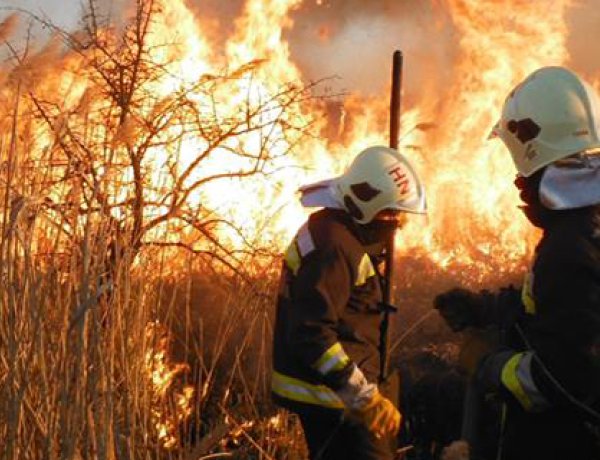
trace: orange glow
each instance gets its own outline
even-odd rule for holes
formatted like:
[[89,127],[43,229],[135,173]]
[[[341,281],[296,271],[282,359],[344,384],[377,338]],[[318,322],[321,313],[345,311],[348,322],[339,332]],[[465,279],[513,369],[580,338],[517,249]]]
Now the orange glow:
[[[172,387],[180,375],[189,372],[188,364],[172,363],[169,356],[170,349],[169,345],[170,339],[167,329],[158,322],[151,322],[146,325],[146,339],[149,346],[145,356],[144,369],[150,384],[149,389],[151,396],[151,422],[161,446],[166,449],[171,449],[177,446],[179,441],[179,424],[184,423],[192,413],[192,402],[195,392],[194,387],[185,384],[181,389]],[[174,409],[166,410],[170,407],[168,402],[171,395],[174,399],[175,403]]]
[[[309,83],[288,42],[295,25],[293,14],[310,7],[322,14],[336,7],[324,0],[245,0],[240,15],[231,21],[231,30],[222,47],[196,17],[187,0],[155,0],[156,14],[149,26],[149,58],[163,73],[160,79],[140,82],[133,110],[114,117],[121,107],[110,96],[113,90],[90,64],[107,58],[100,49],[82,46],[66,53],[56,38],[11,71],[2,71],[0,94],[0,142],[6,147],[10,144],[14,101],[35,93],[53,123],[49,127],[33,103],[21,105],[18,157],[26,155],[32,171],[47,166],[53,185],[46,188],[37,177],[31,188],[32,208],[49,203],[47,214],[57,218],[42,230],[37,245],[55,248],[60,235],[84,235],[94,241],[131,232],[131,218],[117,230],[109,225],[90,236],[77,207],[91,201],[100,222],[131,216],[134,176],[130,159],[153,127],[144,122],[169,118],[169,104],[184,96],[200,126],[213,133],[248,116],[244,108],[266,104],[259,121],[266,127],[226,139],[211,151],[209,137],[183,128],[190,119],[170,125],[154,138],[143,161],[143,220],[151,220],[170,212],[166,199],[178,178],[185,187],[213,174],[234,174],[251,166],[262,149],[271,157],[263,174],[245,178],[228,178],[208,183],[187,196],[189,219],[221,218],[243,229],[243,236],[225,227],[215,230],[226,248],[235,251],[248,241],[275,251],[282,250],[312,210],[302,209],[297,194],[298,187],[340,174],[363,148],[388,142],[389,95],[387,87],[368,95],[355,91],[329,98],[320,98],[329,82],[308,91],[290,120],[283,114],[282,87],[297,89]],[[387,2],[430,6],[434,28],[443,32],[427,41],[398,43],[405,56],[405,75],[415,88],[403,100],[400,150],[414,162],[427,190],[429,216],[412,218],[398,236],[398,250],[404,257],[427,261],[438,272],[465,274],[473,281],[521,271],[539,236],[518,210],[518,196],[513,185],[515,170],[501,141],[487,139],[507,93],[528,74],[541,66],[568,64],[566,16],[571,0],[556,0],[547,5],[529,0],[432,0],[428,2]],[[191,416],[194,399],[202,400],[210,393],[207,381],[198,392],[181,382],[189,367],[170,360],[168,333],[160,323],[148,323],[143,371],[151,401],[150,425],[161,446],[169,450],[178,446],[180,425]],[[390,74],[391,52],[384,55],[365,22],[345,31],[344,39],[371,40],[378,65],[368,69],[374,81]],[[183,224],[167,221],[147,234],[202,250],[208,243]],[[340,43],[339,30],[331,18],[302,36],[315,40],[310,46],[326,48]],[[120,36],[111,28],[98,31],[100,43],[117,50]],[[436,60],[435,40],[452,42],[452,51],[443,56],[444,69]],[[351,52],[341,57],[357,73],[366,65]],[[0,24],[0,40],[9,39],[15,18]],[[309,137],[281,127],[294,123],[311,128]],[[199,166],[181,177],[201,153],[210,150]],[[272,429],[286,428],[278,415],[267,422]],[[240,436],[256,422],[243,422],[232,435]],[[93,176],[96,180],[82,195],[83,180]],[[60,150],[64,140],[79,147],[72,151]],[[210,95],[201,84],[219,81]],[[128,75],[115,64],[108,73]],[[101,194],[106,199],[102,206],[93,200]],[[453,33],[445,33],[442,26],[449,23]],[[600,89],[600,74],[591,78]],[[249,153],[245,157],[231,152],[236,149]],[[403,18],[391,19],[401,29]],[[178,139],[164,148],[166,138]]]
[[[427,222],[417,219],[402,232],[399,245],[405,253],[427,258],[443,269],[455,265],[474,268],[483,273],[501,269],[508,271],[520,265],[538,237],[516,208],[518,198],[512,185],[514,167],[500,142],[486,140],[507,92],[523,77],[540,66],[567,63],[565,18],[569,0],[554,1],[551,8],[541,8],[536,2],[522,1],[435,0],[432,5],[436,23],[448,18],[454,29],[456,49],[449,69],[428,69],[429,74],[418,75],[422,88],[403,106],[401,150],[413,160],[425,182],[430,213]],[[376,95],[346,94],[340,114],[334,121],[323,101],[306,98],[297,116],[311,125],[314,134],[325,133],[336,121],[338,128],[335,138],[308,137],[294,147],[295,155],[283,155],[295,140],[284,138],[270,146],[269,154],[275,158],[269,167],[272,174],[243,180],[219,180],[189,195],[189,203],[206,206],[243,228],[247,239],[282,249],[309,212],[298,204],[296,191],[299,186],[341,173],[358,151],[373,144],[387,144],[388,96],[386,90]],[[290,50],[285,33],[294,27],[294,11],[307,5],[300,0],[246,0],[241,15],[233,21],[233,30],[221,54],[183,0],[162,1],[152,31],[153,60],[167,64],[170,76],[144,90],[166,97],[211,77],[224,67],[237,76],[219,89],[219,111],[232,114],[243,102],[267,100],[287,83],[297,84],[305,79]],[[78,69],[82,57],[58,57],[50,44],[35,62],[56,66],[46,79],[37,74],[38,92],[63,95],[65,112],[103,110],[101,99]],[[152,186],[145,199],[158,201],[172,185],[167,173],[170,160],[182,172],[207,145],[205,140],[184,136],[176,153],[155,147],[146,166],[153,169]],[[203,161],[201,171],[193,171],[183,183],[190,184],[209,172],[235,172],[249,165],[249,160],[230,154],[231,140],[226,142]],[[135,143],[144,129],[135,118],[122,123],[113,144],[123,149]],[[243,148],[250,153],[258,151],[265,133],[258,131],[243,138]],[[64,127],[60,122],[51,134],[41,129],[36,146],[41,152],[54,135],[60,136]],[[112,203],[128,199],[132,193],[117,185],[107,192]],[[405,51],[406,75],[412,75],[411,59],[417,59],[423,43]],[[241,245],[241,237],[224,229],[222,235],[232,247]],[[205,94],[190,92],[190,100],[200,106],[210,102]],[[390,56],[384,56],[375,72],[388,74]],[[148,217],[166,212],[166,204],[148,207]],[[278,100],[273,100],[265,116],[265,122],[280,108]],[[161,112],[162,104],[141,107],[146,114]],[[131,170],[113,179],[131,179]],[[41,71],[31,66],[20,69],[25,73]],[[321,0],[311,3],[314,9],[324,4]],[[121,211],[118,207],[111,211],[117,217]],[[179,240],[183,233],[168,236]],[[100,171],[110,177],[114,171]]]

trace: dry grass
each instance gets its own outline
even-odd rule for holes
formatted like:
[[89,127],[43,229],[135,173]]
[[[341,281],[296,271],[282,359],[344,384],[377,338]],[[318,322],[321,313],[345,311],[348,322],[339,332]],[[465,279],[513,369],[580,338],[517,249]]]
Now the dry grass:
[[[10,47],[14,68],[1,70],[0,121],[0,458],[8,460],[47,459],[191,459],[227,457],[294,460],[307,456],[296,418],[276,411],[268,398],[276,265],[257,263],[270,251],[259,251],[253,241],[244,240],[243,251],[231,249],[219,235],[224,228],[237,237],[246,236],[198,199],[193,205],[188,198],[212,180],[223,179],[223,172],[205,172],[202,161],[223,147],[246,167],[229,174],[241,180],[278,170],[269,163],[292,152],[309,132],[312,121],[299,109],[313,100],[314,83],[306,87],[278,81],[276,94],[255,104],[250,97],[227,113],[221,113],[222,101],[237,81],[261,63],[254,61],[230,75],[209,76],[163,97],[154,90],[173,74],[168,62],[155,59],[154,50],[170,47],[165,43],[154,44],[146,26],[161,23],[159,1],[141,0],[122,37],[109,37],[98,25],[92,8],[84,19],[86,34],[69,34],[45,22],[60,38],[39,51]],[[443,287],[438,276],[423,278],[422,273],[438,274],[439,268],[413,258],[402,266],[403,283],[411,292],[402,292],[398,350],[421,345],[440,336],[439,323],[419,319],[429,310],[432,295]],[[206,146],[183,171],[173,166],[183,158],[182,138],[202,139]],[[152,147],[162,145],[166,157],[160,174],[151,174]],[[0,25],[0,40],[9,36],[15,17]],[[261,138],[258,151],[245,151],[248,138]],[[251,266],[256,270],[242,277],[232,273]],[[272,121],[273,103],[280,107],[276,120]],[[453,284],[458,275],[450,274],[446,281]],[[193,104],[200,93],[203,106]],[[181,252],[183,247],[197,254]]]
[[[150,459],[165,458],[200,459],[217,452],[236,458],[300,458],[304,451],[297,422],[285,414],[277,414],[268,401],[268,385],[274,277],[262,273],[252,285],[234,275],[217,275],[207,261],[174,251],[143,251],[130,261],[126,246],[118,260],[109,260],[99,235],[106,231],[102,222],[84,221],[78,247],[49,246],[47,223],[37,215],[35,202],[6,198],[0,250],[2,273],[0,280],[0,446],[2,459]],[[4,195],[14,197],[15,181],[8,173]],[[14,147],[3,151],[10,164],[14,159]],[[110,279],[107,274],[107,264],[111,264]]]
[[[304,453],[295,419],[276,412],[269,402],[270,345],[275,276],[269,265],[260,273],[259,250],[247,240],[243,250],[233,250],[220,238],[223,227],[231,233],[238,229],[202,203],[192,206],[187,198],[209,181],[264,174],[276,130],[294,146],[308,123],[294,114],[306,93],[293,85],[283,85],[273,99],[256,107],[235,107],[221,118],[190,102],[189,94],[201,93],[209,107],[218,107],[233,78],[208,78],[167,95],[156,94],[155,87],[171,77],[170,63],[156,59],[150,25],[160,24],[159,2],[144,0],[136,3],[137,9],[120,36],[108,37],[98,25],[94,0],[88,0],[83,38],[69,34],[36,17],[60,37],[40,51],[8,45],[14,67],[0,69],[0,80],[8,82],[0,95],[0,336],[0,459],[110,459],[199,458],[217,452],[245,458],[293,458]],[[202,161],[226,142],[266,133],[258,153],[226,150],[251,164],[238,172],[218,172],[198,180],[197,173],[204,173]],[[184,169],[173,167],[183,154],[181,144],[185,136],[205,140],[206,148]],[[151,169],[152,146],[160,145],[169,158],[163,166],[171,182],[161,185]],[[258,122],[275,101],[283,106],[276,121]],[[0,38],[7,38],[13,18],[0,25]],[[176,54],[176,46],[159,43]]]
[[219,449],[239,458],[293,458],[294,442],[300,455],[302,448],[296,423],[284,414],[277,416],[268,401],[272,298],[272,282],[250,288],[233,276],[218,278],[190,262],[189,272],[166,276],[159,255],[138,257],[132,270],[118,270],[113,289],[103,291],[96,280],[103,279],[93,247],[82,248],[83,266],[70,262],[71,271],[62,272],[63,264],[52,258],[40,263],[25,242],[28,237],[19,229],[9,232],[3,243],[0,318],[0,441],[5,459],[147,458],[199,458]]

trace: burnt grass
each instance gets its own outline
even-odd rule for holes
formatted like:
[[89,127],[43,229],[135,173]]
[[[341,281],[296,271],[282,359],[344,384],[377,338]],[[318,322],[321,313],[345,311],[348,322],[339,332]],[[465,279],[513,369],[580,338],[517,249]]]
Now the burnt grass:
[[[203,453],[229,452],[236,458],[278,458],[303,459],[306,453],[299,426],[293,415],[281,413],[272,403],[269,396],[269,384],[272,329],[277,281],[276,274],[260,277],[251,288],[235,278],[209,276],[198,272],[189,275],[189,279],[165,282],[162,291],[162,316],[173,334],[172,360],[189,364],[189,371],[184,378],[198,389],[194,402],[194,413],[181,427],[181,447],[191,451],[213,435],[219,439]],[[428,259],[411,257],[399,260],[397,274],[396,304],[399,311],[392,316],[390,344],[395,345],[390,364],[402,374],[400,398],[405,419],[402,443],[415,446],[406,457],[419,460],[440,458],[442,448],[459,437],[466,378],[456,366],[460,337],[450,331],[432,308],[435,295],[457,286],[493,290],[510,284],[519,285],[522,272],[507,273],[491,268],[484,276],[473,267],[456,267],[442,269]],[[281,414],[280,426],[272,427],[267,421],[276,414]],[[239,426],[243,421],[250,425],[240,434]]]

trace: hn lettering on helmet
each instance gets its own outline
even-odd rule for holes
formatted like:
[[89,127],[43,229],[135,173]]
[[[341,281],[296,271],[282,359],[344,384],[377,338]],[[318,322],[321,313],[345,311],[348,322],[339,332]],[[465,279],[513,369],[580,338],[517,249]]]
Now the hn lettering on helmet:
[[389,170],[388,169],[388,173],[392,178],[397,187],[399,188],[402,195],[409,193],[410,189],[410,180],[407,175],[407,174],[404,170],[400,165],[397,165]]

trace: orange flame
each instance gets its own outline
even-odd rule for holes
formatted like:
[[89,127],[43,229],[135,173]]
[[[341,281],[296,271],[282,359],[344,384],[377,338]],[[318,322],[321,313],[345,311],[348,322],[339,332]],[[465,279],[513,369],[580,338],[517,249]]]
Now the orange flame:
[[[551,8],[540,8],[539,3],[526,1],[432,0],[433,24],[451,23],[452,35],[443,35],[443,39],[452,39],[455,47],[447,68],[435,68],[433,64],[411,66],[428,59],[427,49],[436,43],[409,43],[405,52],[406,74],[410,76],[413,68],[428,69],[418,77],[421,90],[413,92],[404,107],[401,150],[414,161],[426,185],[430,213],[428,223],[415,221],[401,233],[401,246],[406,253],[426,257],[442,268],[454,265],[470,267],[482,273],[516,268],[531,250],[537,236],[515,208],[519,200],[511,183],[515,171],[501,142],[486,140],[498,114],[505,94],[527,74],[540,66],[562,64],[568,61],[566,14],[572,2],[565,0],[554,1]],[[324,134],[330,120],[339,123],[338,135],[328,139],[311,137],[295,148],[297,156],[277,158],[273,165],[274,176],[213,183],[190,197],[190,202],[206,204],[246,230],[248,238],[282,248],[309,213],[298,204],[296,190],[301,185],[341,173],[358,151],[372,144],[387,144],[388,94],[384,91],[375,95],[347,94],[337,121],[333,119],[322,101],[306,100],[299,115],[314,122],[313,129]],[[299,0],[246,0],[241,15],[233,22],[234,30],[221,54],[209,34],[205,34],[184,0],[158,1],[160,18],[152,23],[153,58],[162,63],[173,57],[168,77],[151,89],[166,96],[185,84],[193,84],[225,66],[244,78],[234,79],[224,90],[223,110],[231,109],[247,99],[262,100],[275,93],[283,83],[303,81],[303,71],[295,62],[286,33],[294,29],[294,13],[301,8],[321,9],[324,2],[303,2]],[[64,111],[85,110],[96,97],[76,75],[77,57],[58,58],[50,45],[40,56],[39,63],[59,62],[59,68],[43,81],[40,91],[65,95]],[[203,171],[237,171],[245,160],[229,155],[225,147],[203,163]],[[168,153],[158,147],[153,150],[157,186],[154,195],[170,187],[162,176]],[[177,167],[186,167],[203,146],[198,139],[183,139]],[[144,128],[131,119],[122,125],[115,141],[126,145]],[[261,141],[259,133],[244,140],[247,150],[258,149]],[[38,147],[41,151],[52,135],[41,132]],[[387,56],[373,73],[379,75],[388,67]],[[283,151],[290,146],[284,143],[271,148]],[[239,243],[235,234],[230,234],[231,245]],[[63,128],[59,122],[54,128],[58,135]],[[203,94],[189,96],[202,102]],[[114,190],[116,201],[122,192]],[[22,71],[39,72],[34,67]],[[188,181],[197,179],[192,173]]]
[[[514,171],[509,158],[500,143],[487,140],[507,91],[536,67],[563,63],[567,60],[565,14],[569,2],[563,1],[542,15],[539,6],[520,0],[515,0],[506,4],[460,0],[445,0],[437,3],[451,18],[458,34],[458,51],[452,71],[443,85],[420,94],[414,105],[406,110],[402,120],[404,151],[414,160],[425,179],[430,207],[429,225],[424,230],[418,221],[401,234],[404,250],[425,254],[441,267],[457,264],[475,267],[483,272],[498,269],[488,262],[497,259],[507,271],[520,264],[535,242],[536,235],[515,208],[518,201],[512,186]],[[388,94],[368,98],[352,93],[343,104],[346,122],[341,125],[341,141],[327,144],[323,142],[307,142],[297,160],[297,165],[310,167],[313,172],[286,175],[287,187],[274,197],[289,203],[271,227],[282,243],[293,233],[306,214],[295,202],[294,189],[303,183],[339,173],[359,150],[369,145],[387,143]],[[302,75],[290,57],[288,44],[282,39],[282,29],[291,26],[290,15],[299,1],[247,1],[243,18],[237,21],[237,32],[227,45],[229,61],[237,66],[247,60],[269,57],[263,68],[278,81],[294,80]],[[255,209],[258,187],[244,200],[237,189],[230,194],[219,194],[224,202],[234,203],[235,208]],[[319,107],[307,106],[307,113],[318,118],[326,118]],[[522,46],[523,40],[537,46]],[[429,122],[428,129],[418,129]],[[265,90],[274,90],[265,83]]]
[[[170,339],[167,329],[159,322],[151,322],[146,325],[146,338],[148,342],[148,350],[145,356],[145,371],[150,384],[151,400],[151,421],[160,445],[166,449],[171,449],[179,445],[178,433],[180,425],[186,421],[192,413],[192,401],[196,391],[188,384],[179,389],[172,388],[176,378],[183,373],[189,372],[189,365],[171,362],[169,356],[169,345]],[[169,396],[174,397],[175,405],[174,409],[169,409]]]

